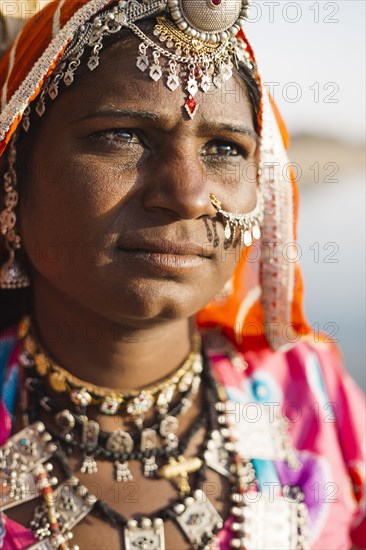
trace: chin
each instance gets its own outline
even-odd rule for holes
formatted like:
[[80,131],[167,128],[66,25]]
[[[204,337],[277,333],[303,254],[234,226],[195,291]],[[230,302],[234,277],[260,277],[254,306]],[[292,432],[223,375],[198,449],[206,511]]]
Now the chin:
[[[188,285],[183,285],[171,280],[150,280],[144,279],[139,281],[135,279],[124,284],[119,293],[117,289],[113,293],[104,303],[110,303],[114,318],[121,322],[127,319],[145,322],[150,321],[163,320],[170,321],[190,318],[200,311],[210,300],[210,297],[205,297],[202,292],[202,288],[197,287],[197,280],[195,287]],[[108,309],[105,307],[104,312]]]

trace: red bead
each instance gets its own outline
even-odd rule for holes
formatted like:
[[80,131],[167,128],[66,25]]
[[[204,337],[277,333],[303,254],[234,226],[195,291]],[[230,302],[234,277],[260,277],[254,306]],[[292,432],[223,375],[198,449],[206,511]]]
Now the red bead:
[[221,5],[222,1],[223,0],[211,0],[211,2],[214,6],[218,6]]
[[196,111],[198,107],[197,103],[193,97],[191,97],[187,99],[185,103],[185,107],[190,117],[193,118],[195,115]]

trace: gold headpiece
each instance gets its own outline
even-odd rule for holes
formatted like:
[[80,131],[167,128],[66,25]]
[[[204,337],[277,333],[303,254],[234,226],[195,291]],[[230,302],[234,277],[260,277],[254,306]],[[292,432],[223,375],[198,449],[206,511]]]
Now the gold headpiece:
[[[45,99],[48,94],[53,100],[58,94],[58,87],[61,80],[69,87],[74,80],[74,75],[81,62],[81,58],[87,46],[92,49],[88,62],[88,68],[92,71],[98,67],[104,38],[108,35],[113,35],[124,29],[128,29],[136,35],[140,41],[137,66],[142,72],[146,72],[152,80],[157,81],[163,78],[167,87],[173,92],[181,85],[187,94],[185,108],[189,116],[193,119],[198,107],[195,97],[199,90],[206,93],[215,88],[219,88],[232,77],[234,65],[245,64],[248,68],[254,69],[244,41],[235,38],[244,22],[248,6],[248,0],[122,0],[116,6],[99,14],[90,22],[82,26],[72,42],[66,50],[61,61],[41,95],[36,110],[41,117],[45,110]],[[152,37],[147,36],[138,25],[141,20],[156,17],[156,23]]]

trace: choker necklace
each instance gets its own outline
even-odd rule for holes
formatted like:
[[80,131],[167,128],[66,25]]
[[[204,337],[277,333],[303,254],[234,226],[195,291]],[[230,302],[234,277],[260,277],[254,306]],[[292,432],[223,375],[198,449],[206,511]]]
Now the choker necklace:
[[150,386],[142,390],[136,390],[126,391],[102,387],[90,384],[76,377],[60,366],[54,363],[45,353],[35,334],[30,318],[26,317],[20,324],[18,333],[23,347],[22,359],[23,366],[34,366],[39,376],[46,379],[51,389],[58,393],[67,393],[72,403],[82,409],[96,404],[102,414],[115,415],[121,409],[133,418],[137,426],[142,429],[145,415],[156,406],[160,415],[164,415],[177,392],[182,394],[188,391],[190,387],[198,388],[202,371],[201,344],[201,338],[198,332],[194,333],[192,340],[192,350],[188,357],[175,373],[158,384]]
[[[53,415],[56,431],[49,430],[55,440],[61,443],[71,454],[72,450],[79,450],[84,456],[81,468],[81,472],[90,474],[97,473],[97,466],[96,459],[102,459],[113,460],[115,464],[115,476],[117,481],[132,481],[132,475],[128,466],[129,461],[138,459],[142,460],[143,472],[145,477],[151,478],[156,476],[158,468],[156,458],[165,458],[183,454],[186,444],[180,443],[176,434],[179,422],[179,416],[191,406],[192,388],[185,393],[181,401],[155,422],[151,427],[133,432],[129,432],[118,429],[110,433],[101,429],[97,421],[89,419],[86,415],[79,415],[61,407],[51,398],[46,395],[46,387],[42,379],[27,377],[23,384],[26,395],[23,401],[26,405],[27,409],[24,416],[30,424],[39,418],[39,405]],[[193,433],[203,425],[203,416]],[[188,443],[193,436],[189,431]]]

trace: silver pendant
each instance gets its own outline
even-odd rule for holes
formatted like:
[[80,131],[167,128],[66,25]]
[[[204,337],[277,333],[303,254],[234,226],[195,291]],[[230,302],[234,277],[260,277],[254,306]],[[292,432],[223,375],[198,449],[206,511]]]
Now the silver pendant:
[[[233,420],[231,428],[233,436],[237,442],[237,449],[240,456],[244,459],[249,460],[254,457],[259,459],[270,460],[287,460],[288,454],[288,446],[284,446],[284,438],[283,429],[281,425],[282,414],[277,417],[276,410],[272,418],[270,408],[260,404],[256,404],[256,412],[257,418],[255,422],[248,415],[244,410],[245,405],[240,403],[234,402],[229,400],[227,403],[227,412]],[[236,418],[245,419],[239,422]]]
[[80,469],[81,473],[94,474],[98,472],[97,464],[95,458],[91,455],[85,455],[83,461],[82,465]]
[[230,223],[231,222],[227,221],[224,232],[225,238],[228,242],[230,240],[231,236],[231,230]]
[[52,436],[46,431],[43,423],[37,422],[10,437],[6,444],[0,448],[0,508],[5,510],[38,497],[39,491],[36,486],[34,477],[32,473],[35,467],[49,460],[57,448],[55,444],[51,442]]
[[147,56],[143,54],[137,58],[136,66],[143,72],[147,71],[146,70],[149,66],[149,61]]
[[224,65],[221,72],[221,77],[224,82],[225,82],[231,79],[233,75],[233,71],[231,66],[229,65]]
[[107,441],[106,446],[107,450],[113,453],[131,453],[134,447],[134,443],[132,438],[129,433],[121,430],[117,430],[111,434]]
[[262,492],[259,499],[254,497],[252,493],[242,495],[243,507],[235,506],[231,509],[235,519],[231,526],[231,530],[234,535],[232,542],[233,547],[240,548],[244,547],[248,550],[281,550],[285,548],[289,550],[295,550],[299,548],[308,548],[306,526],[307,521],[306,506],[302,503],[287,501],[281,496],[268,495]]
[[204,75],[202,78],[201,83],[200,85],[202,90],[204,93],[208,93],[211,89],[213,85],[213,83],[211,77],[208,75]]
[[94,56],[91,56],[87,64],[87,65],[90,70],[90,71],[94,71],[99,65],[99,57],[96,55],[92,55]]
[[162,77],[162,70],[160,66],[160,65],[154,63],[151,67],[149,74],[150,78],[156,82]]
[[100,431],[99,424],[95,421],[89,420],[83,424],[82,435],[82,442],[87,448],[91,449],[95,449],[98,445],[99,431]]
[[158,469],[158,464],[157,466],[156,460],[154,456],[150,456],[152,457],[146,458],[144,460],[144,470],[143,468],[144,477],[148,478],[152,478],[156,475],[155,474]]
[[177,504],[174,508],[176,515],[176,521],[194,548],[199,548],[203,544],[208,544],[213,539],[215,535],[223,526],[223,520],[208,499],[205,493],[201,490],[196,490],[192,497],[187,497],[183,503]]
[[253,238],[257,240],[259,240],[261,237],[261,233],[260,226],[257,224],[255,224],[252,229],[253,234]]
[[160,435],[164,438],[164,442],[169,449],[173,449],[177,448],[179,444],[179,440],[177,435],[179,424],[178,418],[171,416],[167,416],[161,421],[159,431],[160,431]]
[[[87,488],[79,483],[79,481],[76,477],[72,477],[60,485],[54,492],[55,507],[58,514],[58,521],[62,530],[62,535],[68,549],[68,542],[72,537],[71,530],[87,516],[91,511],[97,499],[92,495],[89,494]],[[51,550],[55,548],[55,537],[50,537],[43,525],[48,522],[47,513],[44,507],[39,507],[35,512],[32,524],[32,530],[41,540],[29,548],[29,550]],[[60,538],[58,547],[63,543]],[[76,548],[72,546],[71,549]]]
[[58,85],[54,83],[53,83],[49,86],[48,90],[48,94],[52,101],[53,100],[58,96],[59,91],[58,89]]
[[0,460],[0,467],[2,471],[11,461],[15,460],[19,463],[19,467],[24,466],[24,471],[28,471],[33,470],[36,465],[46,462],[50,458],[57,448],[55,444],[51,442],[52,437],[49,433],[45,431],[45,425],[41,422],[37,422],[22,430],[15,435],[9,438],[6,444],[0,448],[1,459]]
[[243,242],[243,244],[247,247],[251,246],[253,242],[253,240],[252,233],[250,229],[246,229],[242,234]]
[[97,448],[100,428],[98,423],[95,421],[89,420],[84,423],[82,430],[82,442],[85,446],[86,450],[80,472],[84,473],[91,474],[97,473],[98,470],[96,461],[92,453]]
[[[130,434],[121,430],[117,430],[109,436],[106,446],[106,449],[112,453],[131,453],[134,446],[134,442]],[[117,482],[123,482],[132,481],[133,477],[131,471],[130,471],[128,462],[121,462],[117,460],[115,463],[115,474]]]
[[143,518],[139,524],[137,521],[129,521],[126,528],[124,530],[124,538],[125,550],[165,550],[165,545],[164,524],[162,519],[158,518],[152,520],[148,518]]
[[179,87],[180,83],[179,77],[176,75],[172,74],[171,76],[170,74],[167,80],[167,87],[172,91],[174,91]]
[[55,415],[55,421],[60,428],[60,434],[65,440],[70,441],[74,438],[72,431],[75,426],[75,418],[69,410],[65,409]]
[[37,102],[36,111],[39,117],[41,117],[44,115],[45,111],[45,106],[44,99],[42,98]]
[[211,435],[211,438],[208,443],[207,448],[204,454],[205,461],[208,467],[220,474],[226,477],[230,477],[229,458],[228,453],[224,447],[224,441],[222,436],[218,430],[214,430]]
[[70,86],[74,81],[74,75],[73,71],[69,70],[65,73],[64,79],[63,80],[66,86]]
[[197,94],[198,90],[198,86],[197,82],[194,78],[190,78],[188,81],[187,88],[188,91],[191,96],[193,97]]
[[122,482],[124,483],[133,480],[133,476],[130,470],[128,462],[124,462],[116,461],[115,464],[115,473],[116,479],[118,482]]
[[[140,447],[142,452],[155,449],[157,446],[157,434],[155,430],[149,429],[144,429],[141,434],[141,443]],[[156,461],[155,456],[150,456],[152,457],[144,458],[143,462],[144,466],[143,471],[145,477],[148,478],[154,477],[155,473],[158,468]]]
[[1,510],[5,510],[37,498],[40,494],[39,488],[38,488],[32,473],[18,473],[15,471],[8,476],[4,476],[0,472],[0,506]]

